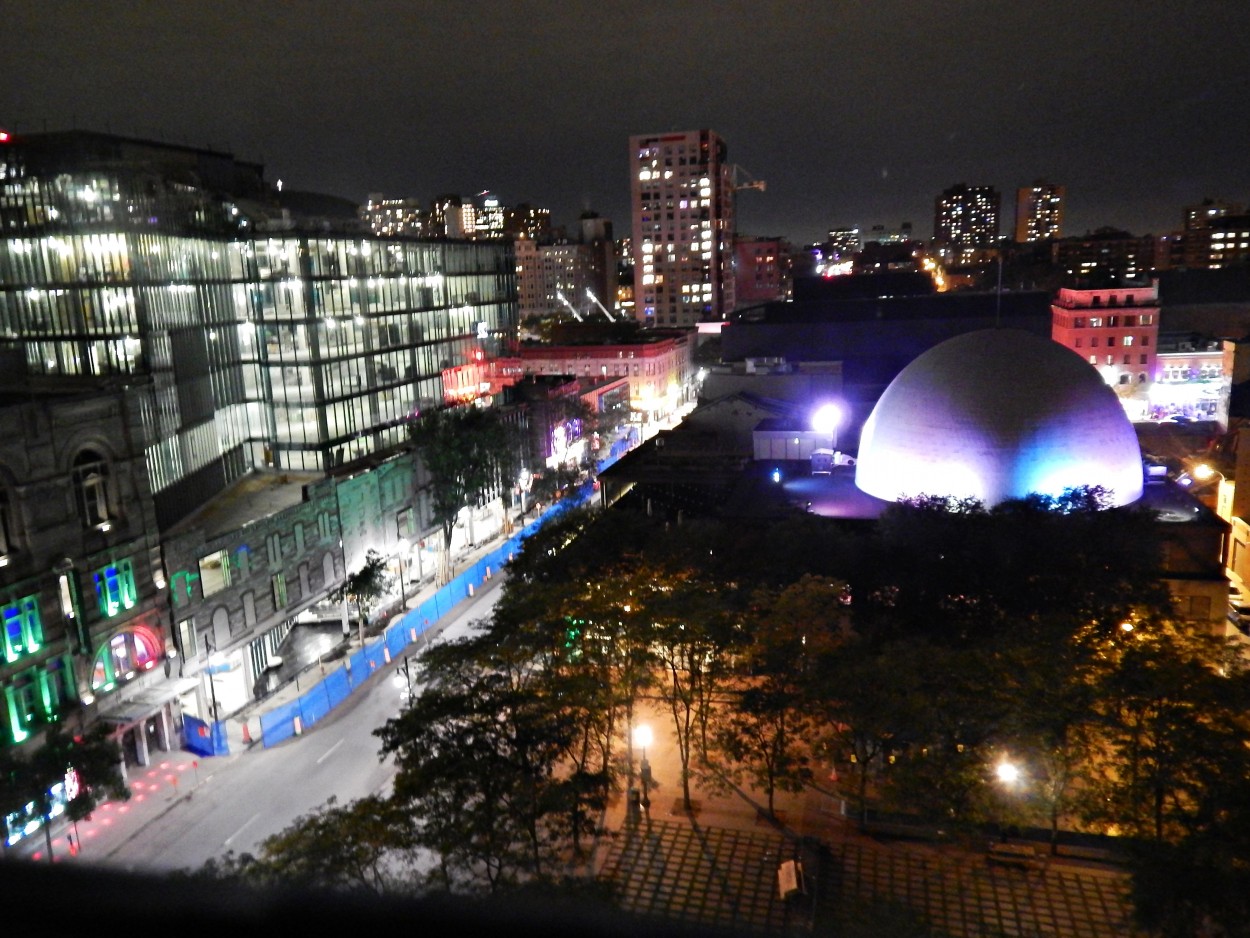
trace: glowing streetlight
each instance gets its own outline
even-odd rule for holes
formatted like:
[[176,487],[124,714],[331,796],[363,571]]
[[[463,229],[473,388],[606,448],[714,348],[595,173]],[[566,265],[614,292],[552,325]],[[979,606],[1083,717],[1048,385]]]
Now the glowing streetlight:
[[836,449],[836,436],[837,430],[843,419],[842,409],[839,405],[832,403],[827,403],[820,406],[813,414],[811,420],[812,429],[817,433],[830,438],[830,449]]
[[651,779],[651,770],[646,753],[647,746],[651,744],[653,738],[652,729],[648,725],[642,724],[633,728],[633,744],[640,748],[642,753],[640,767],[640,773],[643,787],[642,791],[641,804],[644,810],[649,808],[649,787]]
[[995,773],[999,781],[1009,786],[1014,786],[1020,779],[1020,772],[1019,767],[1004,757],[998,764],[995,770]]

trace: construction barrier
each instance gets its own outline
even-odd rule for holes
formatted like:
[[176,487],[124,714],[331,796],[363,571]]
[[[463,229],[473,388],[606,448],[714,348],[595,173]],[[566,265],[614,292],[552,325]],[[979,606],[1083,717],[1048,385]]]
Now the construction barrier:
[[[267,749],[314,725],[372,676],[403,654],[463,601],[474,596],[476,588],[491,578],[493,568],[502,568],[521,550],[524,540],[537,532],[545,524],[593,498],[593,483],[587,482],[544,511],[540,516],[443,586],[429,599],[395,619],[378,641],[357,650],[346,659],[343,668],[333,670],[296,700],[277,706],[260,717],[262,743]],[[223,724],[213,724],[221,729],[223,752],[202,754],[229,754]]]

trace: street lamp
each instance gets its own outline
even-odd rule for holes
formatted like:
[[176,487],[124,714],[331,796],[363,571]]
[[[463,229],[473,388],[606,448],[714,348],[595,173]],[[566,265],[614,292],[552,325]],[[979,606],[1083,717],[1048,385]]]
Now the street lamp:
[[827,435],[830,439],[830,449],[836,449],[836,433],[842,419],[842,410],[837,404],[827,403],[819,407],[812,415],[811,422],[813,430],[822,436]]
[[649,808],[649,787],[651,779],[651,770],[646,753],[647,746],[651,744],[653,738],[652,729],[648,725],[642,724],[633,728],[633,741],[635,745],[641,748],[640,776],[642,781],[642,792],[641,805],[645,811]]
[[1020,778],[1020,768],[1005,757],[998,764],[995,773],[999,781],[1010,787],[1014,787]]
[[217,723],[219,716],[219,707],[215,691],[214,659],[217,655],[211,633],[205,632],[205,646],[207,653],[207,673],[212,705],[212,721]]

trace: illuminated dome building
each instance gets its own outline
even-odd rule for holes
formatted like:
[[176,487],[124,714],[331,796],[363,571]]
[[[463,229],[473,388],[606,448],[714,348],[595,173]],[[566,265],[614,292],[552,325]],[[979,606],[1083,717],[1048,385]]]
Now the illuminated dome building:
[[1111,505],[1124,506],[1139,500],[1143,491],[1143,461],[1137,435],[1114,392],[1081,356],[1051,340],[1017,329],[983,329],[956,336],[924,352],[901,371],[879,399],[861,431],[855,482],[860,491],[891,502],[923,495],[978,499],[988,507],[1034,493],[1057,496],[1070,488],[1098,485],[1108,491]]

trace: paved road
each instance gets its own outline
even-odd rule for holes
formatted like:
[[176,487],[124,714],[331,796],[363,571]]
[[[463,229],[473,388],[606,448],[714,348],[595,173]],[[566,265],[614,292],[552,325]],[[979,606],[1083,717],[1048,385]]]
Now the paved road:
[[[301,734],[273,747],[243,746],[232,740],[232,754],[219,757],[198,757],[187,751],[155,753],[153,765],[133,771],[129,783],[134,795],[129,802],[105,804],[89,821],[77,825],[81,849],[72,857],[66,839],[73,831],[55,824],[54,859],[97,864],[126,871],[161,873],[193,869],[228,853],[256,852],[260,842],[333,798],[340,804],[388,789],[395,770],[379,756],[380,742],[371,732],[397,713],[402,699],[393,668],[380,670],[334,711]],[[468,634],[474,623],[489,614],[503,578],[499,576],[448,615],[435,642]],[[13,856],[47,860],[44,838],[36,836],[22,842],[10,852]]]

